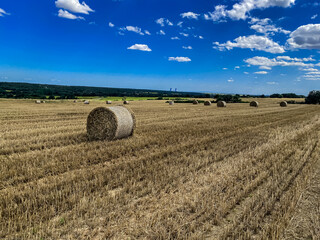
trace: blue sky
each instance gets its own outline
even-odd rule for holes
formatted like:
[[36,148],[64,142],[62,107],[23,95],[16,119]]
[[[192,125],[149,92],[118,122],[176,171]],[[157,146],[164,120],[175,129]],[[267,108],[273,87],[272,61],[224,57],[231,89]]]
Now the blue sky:
[[164,0],[86,0],[82,3],[77,0],[16,1],[0,0],[0,81],[17,81],[21,82],[132,88],[163,89],[177,88],[181,91],[193,91],[229,93],[268,94],[279,92],[294,92],[305,95],[311,90],[320,88],[320,1],[290,0],[199,0],[195,1],[179,0],[174,1]]

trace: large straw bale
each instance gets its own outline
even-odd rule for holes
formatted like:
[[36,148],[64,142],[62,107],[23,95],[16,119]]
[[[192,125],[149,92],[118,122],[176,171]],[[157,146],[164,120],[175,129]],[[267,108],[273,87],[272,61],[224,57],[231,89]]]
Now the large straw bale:
[[106,104],[112,104],[112,101],[108,100],[107,102],[106,100]]
[[251,107],[258,107],[259,105],[260,104],[256,101],[251,101],[250,104]]
[[124,101],[123,104],[128,105],[129,103],[129,101]]
[[196,100],[193,100],[193,104],[196,105],[200,103]]
[[226,107],[226,102],[224,101],[218,101],[217,103],[217,107]]
[[40,100],[36,100],[35,103],[37,104],[41,104],[41,101]]
[[90,101],[86,100],[85,102],[84,100],[84,104],[90,104]]
[[281,107],[287,107],[287,105],[288,105],[286,101],[282,101],[280,104]]
[[205,101],[204,104],[206,106],[210,106],[212,104],[211,101]]
[[87,121],[87,133],[89,140],[112,140],[124,138],[132,136],[134,131],[136,122],[134,113],[129,109],[123,106],[115,106],[107,108],[103,107],[98,107],[92,110],[88,116]]

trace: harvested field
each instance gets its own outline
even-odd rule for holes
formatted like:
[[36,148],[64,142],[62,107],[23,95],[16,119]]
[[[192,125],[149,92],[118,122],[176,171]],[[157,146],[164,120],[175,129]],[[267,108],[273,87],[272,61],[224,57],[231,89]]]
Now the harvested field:
[[[248,103],[228,104],[228,108],[209,108],[201,104],[175,104],[169,108],[165,101],[133,101],[129,103],[136,116],[136,129],[133,137],[114,141],[87,141],[86,130],[87,116],[93,108],[105,106],[105,102],[91,101],[89,105],[75,104],[71,101],[48,101],[44,104],[36,104],[30,100],[0,100],[0,239],[187,239],[292,239],[306,236],[310,239],[317,239],[320,230],[317,215],[310,219],[308,213],[319,213],[319,198],[320,146],[320,106],[295,104],[281,109],[278,99],[258,99],[260,108],[251,108]],[[304,228],[300,231],[296,229],[298,225]]]

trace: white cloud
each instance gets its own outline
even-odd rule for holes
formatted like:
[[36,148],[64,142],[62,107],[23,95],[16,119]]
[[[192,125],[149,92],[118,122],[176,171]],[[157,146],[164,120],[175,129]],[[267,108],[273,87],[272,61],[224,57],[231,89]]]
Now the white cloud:
[[109,22],[108,26],[112,28],[115,26],[113,23]]
[[171,37],[171,40],[180,40],[180,38],[178,37]]
[[226,81],[228,82],[234,82],[234,80],[233,79],[229,79],[229,80]]
[[266,66],[260,66],[259,69],[264,70],[271,70],[273,68]]
[[192,47],[190,46],[182,46],[183,50],[184,49],[192,50]]
[[248,23],[252,25],[249,27],[259,33],[261,33],[267,35],[274,35],[274,33],[279,33],[290,34],[290,31],[286,30],[283,29],[272,24],[270,23],[272,23],[271,19],[267,18],[261,19],[255,18],[251,18],[251,21]]
[[148,30],[144,30],[144,33],[141,28],[134,26],[127,26],[125,27],[120,28],[121,31],[127,31],[134,32],[141,35],[151,35],[149,31]]
[[294,31],[290,34],[290,38],[287,42],[289,46],[293,48],[308,49],[320,49],[320,24],[307,24],[309,25],[305,25],[301,26]]
[[303,58],[292,58],[288,56],[277,56],[276,58],[279,60],[293,61],[302,62],[315,61],[315,59],[311,58],[313,57]]
[[72,19],[73,20],[77,19],[84,20],[84,18],[80,16],[77,16],[68,12],[69,11],[60,9],[58,13],[58,16],[62,18]]
[[161,31],[157,32],[157,34],[162,35],[166,35],[166,34],[163,30],[159,30]]
[[223,70],[228,70],[228,68],[223,68]]
[[155,22],[161,26],[164,27],[165,25],[172,26],[173,26],[173,23],[168,20],[169,19],[164,18],[160,18],[155,21]]
[[170,61],[185,62],[189,62],[192,60],[190,58],[186,57],[169,57],[168,61],[169,60]]
[[219,42],[215,42],[214,45],[217,45],[213,48],[219,49],[221,51],[226,50],[224,49],[230,50],[234,48],[245,48],[253,50],[258,50],[273,53],[281,53],[285,52],[284,48],[269,38],[264,36],[251,35],[249,36],[241,36],[235,39],[234,42],[228,41],[226,43],[220,44]]
[[216,8],[215,9],[214,12],[209,12],[208,14],[204,14],[204,18],[207,20],[217,21],[221,19],[221,18],[225,18],[227,15],[226,6],[224,5],[218,5],[214,7]]
[[56,0],[55,3],[56,7],[59,8],[64,8],[62,9],[68,10],[72,12],[77,13],[89,14],[89,12],[95,12],[84,2],[80,3],[79,0]]
[[182,27],[183,22],[181,21],[177,23],[177,26]]
[[194,19],[198,19],[198,16],[200,16],[200,14],[192,13],[194,12],[185,12],[187,13],[183,13],[179,15],[183,18]]
[[210,13],[204,15],[205,19],[210,20],[217,21],[221,19],[221,18],[225,18],[228,17],[234,20],[238,20],[242,19],[243,20],[247,18],[249,12],[255,9],[263,9],[271,7],[283,7],[285,8],[290,6],[294,4],[296,0],[243,0],[239,3],[234,4],[231,10],[226,10],[227,6],[223,5],[220,5],[216,6],[214,12]]
[[185,37],[188,37],[189,35],[189,34],[181,32],[179,34]]
[[132,50],[149,51],[147,52],[153,51],[147,46],[149,45],[141,44],[136,44],[132,45],[133,46],[126,48]]
[[234,69],[237,70],[235,69],[240,69],[240,66],[235,66]]
[[144,33],[142,33],[141,28],[132,26],[127,26],[125,27],[127,31],[129,31],[137,33],[141,35],[144,35]]
[[278,83],[273,81],[274,82],[267,82],[267,84],[272,85],[278,85]]
[[309,63],[302,61],[300,61],[304,59],[310,61],[309,58],[292,58],[285,56],[280,56],[271,59],[266,57],[257,56],[255,57],[249,58],[244,60],[247,64],[255,66],[273,67],[278,66],[287,67],[292,66],[301,67],[310,68],[315,66],[315,64]]
[[257,71],[259,72],[254,72],[254,74],[258,74],[263,75],[268,74],[268,72],[264,71]]
[[204,39],[203,36],[199,36],[199,39]]
[[249,74],[249,72],[244,72],[244,74]]
[[313,68],[306,68],[302,69],[299,69],[303,71],[313,72],[317,72],[320,70]]
[[317,18],[318,14],[316,14],[311,17],[312,20],[316,18]]
[[0,17],[3,17],[5,15],[11,15],[4,10],[5,9],[0,8]]

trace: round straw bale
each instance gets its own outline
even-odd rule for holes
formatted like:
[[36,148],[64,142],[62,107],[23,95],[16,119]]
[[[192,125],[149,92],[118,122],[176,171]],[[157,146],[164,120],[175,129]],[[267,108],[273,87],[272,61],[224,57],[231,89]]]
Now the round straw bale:
[[42,102],[40,100],[36,100],[35,102],[36,104],[40,104]]
[[212,104],[211,101],[205,101],[204,104],[206,106],[210,106]]
[[72,101],[75,103],[77,103],[77,100]]
[[286,101],[282,101],[280,104],[281,107],[287,107],[287,102]]
[[252,101],[251,103],[250,101],[250,106],[253,107],[258,107],[259,105],[260,104],[256,101]]
[[135,128],[135,116],[133,112],[129,109],[123,106],[116,106],[107,108],[103,107],[98,107],[92,110],[88,116],[87,121],[87,133],[89,140],[112,140],[119,139],[127,137],[132,136]]
[[107,102],[106,100],[106,104],[112,104],[112,101],[108,100]]
[[217,107],[226,107],[226,102],[224,101],[218,101],[217,103]]
[[196,100],[193,100],[193,104],[196,105],[200,103]]
[[169,105],[174,105],[174,101],[169,101]]
[[90,101],[86,100],[85,102],[84,100],[84,104],[90,104]]
[[125,105],[129,104],[129,101],[124,101],[123,104],[127,104]]
[[41,103],[45,103],[45,101],[41,101]]

